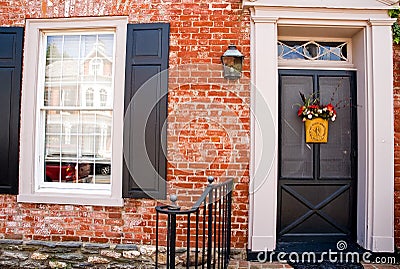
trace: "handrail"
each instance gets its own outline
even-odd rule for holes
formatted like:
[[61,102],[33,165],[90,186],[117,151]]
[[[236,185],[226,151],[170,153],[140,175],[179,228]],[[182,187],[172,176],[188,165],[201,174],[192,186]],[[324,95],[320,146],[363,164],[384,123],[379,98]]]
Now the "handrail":
[[[227,181],[215,184],[212,184],[214,179],[213,177],[208,177],[209,184],[203,193],[200,197],[192,207],[192,209],[195,209],[201,206],[201,205],[206,199],[209,193],[213,190],[219,188],[223,186],[228,186],[233,187],[233,184],[231,184],[232,179],[231,179]],[[231,189],[230,189],[229,192],[233,190]]]
[[[177,197],[174,195],[170,195],[172,205],[162,205],[156,207],[156,247],[155,268],[159,268],[159,264],[165,264],[167,269],[175,269],[176,264],[181,263],[188,268],[193,265],[197,269],[198,267],[210,269],[227,269],[229,261],[231,237],[231,210],[232,200],[233,180],[231,179],[221,183],[213,184],[215,178],[207,177],[209,184],[196,202],[191,208],[183,210],[176,204]],[[166,249],[165,262],[159,262],[162,255],[159,244],[160,220],[160,214],[167,215]],[[186,257],[176,257],[176,248],[177,244],[186,245]],[[177,242],[177,235],[182,235],[186,236],[186,242],[181,242]],[[179,230],[177,230],[177,216],[180,215],[179,221]],[[195,219],[195,225],[191,225],[191,218]],[[194,236],[191,235],[194,229]],[[185,230],[188,233],[184,234]]]

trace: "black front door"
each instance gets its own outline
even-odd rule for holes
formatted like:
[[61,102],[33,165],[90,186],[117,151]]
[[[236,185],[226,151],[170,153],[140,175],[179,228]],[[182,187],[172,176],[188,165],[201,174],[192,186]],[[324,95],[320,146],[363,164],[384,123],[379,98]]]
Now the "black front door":
[[[279,70],[280,103],[279,108],[279,166],[278,203],[278,223],[277,227],[278,241],[295,241],[299,242],[314,241],[336,241],[341,238],[350,238],[355,235],[356,221],[355,223],[356,209],[355,204],[357,163],[356,132],[356,118],[355,73],[347,71],[286,70],[285,70]],[[329,121],[329,129],[328,142],[324,144],[306,144],[305,139],[304,124],[297,114],[298,107],[302,102],[298,91],[302,92],[307,96],[311,95],[318,96],[322,104],[331,103],[336,106],[337,116],[335,122]]]

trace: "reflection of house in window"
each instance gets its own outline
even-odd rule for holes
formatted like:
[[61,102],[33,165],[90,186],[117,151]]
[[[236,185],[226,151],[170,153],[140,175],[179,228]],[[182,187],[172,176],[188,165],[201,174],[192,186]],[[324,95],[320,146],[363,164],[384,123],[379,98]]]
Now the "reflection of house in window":
[[100,106],[106,106],[107,104],[107,91],[105,89],[101,89],[100,92]]
[[90,60],[89,71],[90,74],[95,76],[99,75],[103,75],[103,60],[99,58],[92,58],[94,59]]
[[111,141],[108,141],[109,136],[108,135],[108,128],[110,127],[104,124],[101,127],[100,144],[99,151],[100,155],[106,155],[107,153],[107,143]]
[[48,105],[50,98],[50,91],[46,89],[44,92],[44,105]]
[[75,104],[76,94],[76,90],[74,89],[62,89],[61,94],[61,102],[63,106],[74,106]]
[[71,144],[71,130],[72,126],[70,122],[66,122],[65,124],[64,122],[64,143],[68,145]]
[[86,106],[93,106],[94,104],[94,92],[93,88],[90,88],[86,90]]
[[[86,37],[85,45],[78,51],[85,53],[77,58],[72,48],[67,56],[49,59],[46,69],[45,92],[45,107],[72,107],[76,109],[60,110],[47,110],[46,127],[46,154],[68,154],[72,156],[89,158],[88,156],[96,157],[107,163],[111,158],[112,108],[107,106],[112,106],[112,77],[113,73],[112,46],[106,47],[100,39],[104,39],[107,44],[112,44],[112,35],[91,35]],[[74,39],[84,40],[84,35],[79,36],[71,35],[59,40],[57,44],[61,48],[66,39]],[[89,52],[82,49],[83,47],[90,48]],[[96,165],[98,160],[93,163]],[[90,108],[89,112],[86,108]]]
[[[108,44],[112,44],[108,39],[112,39],[112,35],[101,35],[85,36],[72,35],[59,40],[58,36],[52,37],[60,48],[65,40],[73,38],[82,42],[80,51],[84,51],[82,47],[90,47],[90,50],[79,56],[71,50],[63,57],[53,58],[47,61],[45,87],[45,107],[73,107],[77,109],[59,112],[51,110],[47,110],[46,127],[46,150],[47,154],[53,153],[58,154],[67,154],[79,156],[90,156],[106,160],[111,159],[111,141],[112,109],[108,107],[112,101],[112,73],[113,67],[112,52],[110,45],[106,48],[102,39]],[[90,111],[86,111],[85,107],[90,107]]]

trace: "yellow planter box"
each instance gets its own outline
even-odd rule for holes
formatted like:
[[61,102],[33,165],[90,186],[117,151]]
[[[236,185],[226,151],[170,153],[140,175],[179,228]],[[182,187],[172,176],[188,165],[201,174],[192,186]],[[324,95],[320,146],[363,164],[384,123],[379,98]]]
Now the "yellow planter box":
[[305,121],[305,127],[306,143],[327,143],[328,139],[328,120],[320,118],[313,118],[315,119]]

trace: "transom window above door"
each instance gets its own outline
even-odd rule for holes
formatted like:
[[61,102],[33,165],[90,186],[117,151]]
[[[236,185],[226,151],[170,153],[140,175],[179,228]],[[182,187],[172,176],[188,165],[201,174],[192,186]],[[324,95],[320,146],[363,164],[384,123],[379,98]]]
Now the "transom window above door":
[[300,40],[301,41],[278,40],[277,47],[278,45],[278,56],[279,60],[295,60],[318,61],[348,62],[349,62],[348,47],[348,41],[338,41],[332,42],[320,41],[316,41],[310,40],[306,41]]

